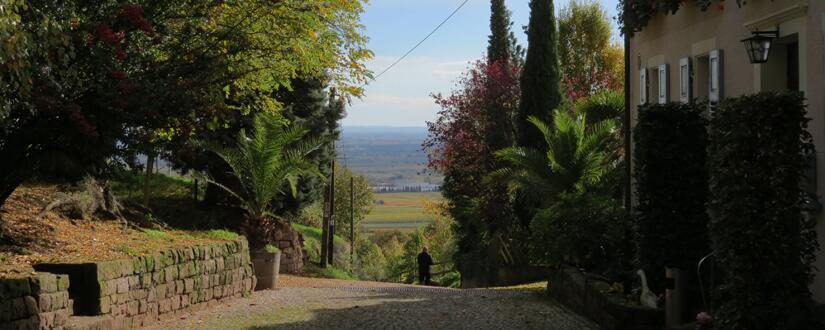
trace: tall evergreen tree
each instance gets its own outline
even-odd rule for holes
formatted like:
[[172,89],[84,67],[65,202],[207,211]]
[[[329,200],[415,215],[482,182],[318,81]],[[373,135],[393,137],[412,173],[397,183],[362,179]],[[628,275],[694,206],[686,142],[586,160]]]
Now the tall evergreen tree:
[[511,24],[510,18],[510,14],[505,5],[505,0],[491,0],[491,13],[490,24],[491,34],[489,37],[489,41],[487,58],[490,63],[500,61],[508,61],[512,55],[510,51],[509,29]]
[[522,91],[517,119],[518,145],[542,150],[546,149],[546,144],[540,132],[533,127],[527,120],[528,117],[533,116],[544,122],[552,122],[552,114],[554,109],[558,107],[562,99],[560,88],[560,75],[557,45],[558,39],[553,0],[531,0],[530,5],[531,12],[528,28],[528,45],[527,54],[520,81]]
[[[317,165],[319,170],[325,177],[331,173],[331,161],[335,155],[332,142],[338,138],[339,134],[337,123],[344,115],[344,104],[335,96],[327,97],[327,86],[322,78],[304,78],[292,80],[292,91],[283,90],[275,97],[284,104],[282,115],[294,124],[300,125],[309,131],[307,135],[322,138],[325,142],[320,147],[309,155],[308,160]],[[301,178],[297,188],[297,194],[281,196],[276,202],[277,210],[284,213],[295,214],[303,207],[322,198],[324,183],[320,178],[314,177]]]

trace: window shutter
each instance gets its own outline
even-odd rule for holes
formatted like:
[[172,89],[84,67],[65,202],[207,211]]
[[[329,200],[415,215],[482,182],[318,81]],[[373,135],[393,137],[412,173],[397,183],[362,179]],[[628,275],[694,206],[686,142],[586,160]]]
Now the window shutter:
[[709,101],[712,103],[717,103],[721,101],[723,97],[724,75],[723,76],[724,71],[723,50],[719,49],[715,50],[712,50],[709,54],[710,75],[709,88]]
[[647,103],[648,101],[648,89],[647,70],[648,69],[644,68],[640,70],[640,97],[639,104],[642,105]]
[[680,102],[685,103],[690,103],[693,98],[692,87],[692,71],[690,58],[686,57],[679,60],[680,88],[679,86],[680,94]]
[[658,67],[658,104],[664,104],[668,102],[669,96],[668,66],[667,64],[663,64]]

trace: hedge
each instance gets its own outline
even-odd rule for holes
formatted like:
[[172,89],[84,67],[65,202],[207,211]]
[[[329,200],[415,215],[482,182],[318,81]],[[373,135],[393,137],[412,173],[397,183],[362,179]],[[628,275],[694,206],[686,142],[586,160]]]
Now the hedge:
[[654,292],[664,292],[664,267],[695,269],[697,262],[709,252],[706,204],[708,196],[708,175],[706,165],[708,138],[706,129],[707,123],[696,105],[673,103],[640,105],[638,122],[634,129],[634,175],[638,202],[634,209],[634,216],[639,264],[647,273],[651,288]]
[[711,177],[711,200],[710,207],[713,247],[722,280],[714,295],[714,300],[720,304],[715,316],[717,326],[724,329],[795,329],[802,328],[800,315],[812,308],[812,299],[808,286],[812,278],[811,264],[817,245],[813,219],[805,214],[805,193],[803,187],[808,155],[813,152],[812,138],[806,129],[808,121],[803,95],[792,92],[783,94],[763,93],[726,100],[714,114],[711,123],[710,171]]

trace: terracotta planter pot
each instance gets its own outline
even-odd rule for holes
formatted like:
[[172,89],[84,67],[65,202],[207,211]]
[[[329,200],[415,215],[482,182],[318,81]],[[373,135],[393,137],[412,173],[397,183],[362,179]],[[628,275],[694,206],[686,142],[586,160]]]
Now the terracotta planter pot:
[[277,252],[273,253],[264,251],[259,251],[255,252],[250,252],[250,253],[257,282],[255,289],[256,291],[260,290],[275,289],[277,285],[280,267],[281,252]]

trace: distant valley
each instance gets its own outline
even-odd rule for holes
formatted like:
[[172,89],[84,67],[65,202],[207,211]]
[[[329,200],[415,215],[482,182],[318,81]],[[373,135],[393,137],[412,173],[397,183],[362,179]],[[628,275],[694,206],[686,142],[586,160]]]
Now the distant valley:
[[418,190],[427,191],[437,190],[444,178],[439,174],[432,173],[426,169],[427,157],[421,146],[427,135],[427,129],[423,127],[350,126],[344,126],[342,130],[342,138],[336,146],[340,157],[347,158],[338,161],[344,161],[354,172],[367,176],[374,187],[400,191]]

